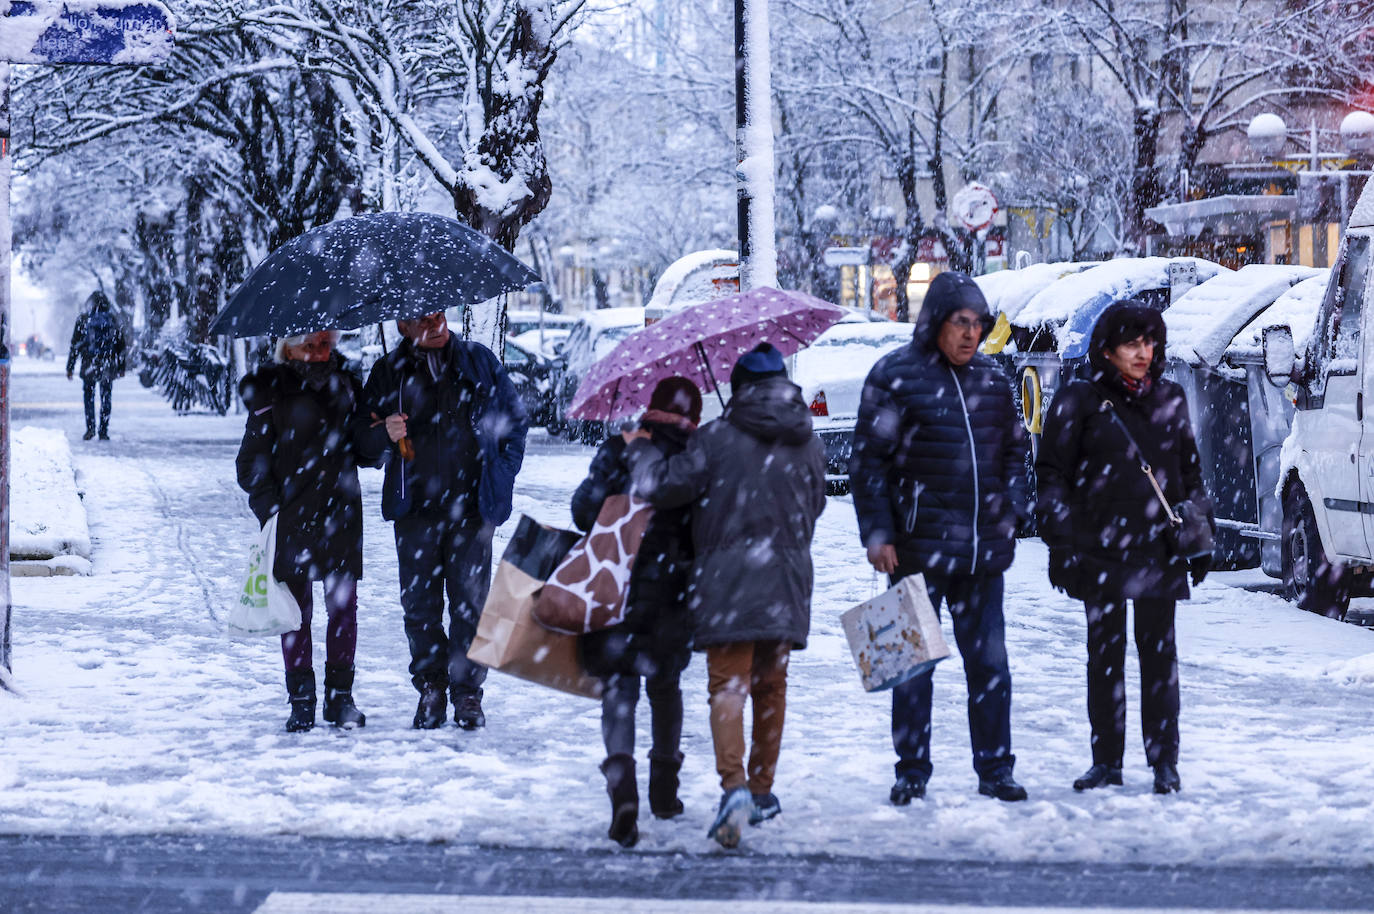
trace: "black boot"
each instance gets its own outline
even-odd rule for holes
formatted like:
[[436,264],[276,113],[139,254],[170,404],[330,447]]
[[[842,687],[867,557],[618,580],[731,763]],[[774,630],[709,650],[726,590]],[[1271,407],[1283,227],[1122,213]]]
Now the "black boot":
[[1123,782],[1122,769],[1120,765],[1112,766],[1104,764],[1094,764],[1082,775],[1073,782],[1073,790],[1080,792],[1105,786],[1121,786]]
[[651,812],[656,817],[662,819],[670,819],[683,813],[684,807],[678,796],[679,774],[683,759],[682,752],[677,752],[673,758],[660,758],[650,755],[649,760],[649,778],[648,795]]
[[632,847],[637,843],[639,835],[637,825],[639,806],[634,758],[626,754],[616,754],[607,758],[600,767],[605,776],[612,807],[612,820],[607,836],[624,847]]
[[1181,791],[1181,781],[1175,764],[1167,762],[1162,762],[1155,765],[1154,792],[1158,794],[1167,794]]
[[412,727],[419,729],[436,729],[442,726],[445,720],[447,708],[446,685],[435,681],[424,681],[419,685],[420,695]]
[[325,694],[322,715],[324,720],[338,727],[349,729],[365,726],[366,717],[355,705],[351,693],[354,677],[354,668],[350,666],[326,664],[324,679]]
[[286,681],[288,696],[291,706],[291,713],[285,725],[286,732],[304,732],[312,729],[315,724],[316,700],[316,686],[313,668],[298,669],[286,672]]
[[451,697],[454,705],[454,720],[456,725],[462,729],[470,731],[485,727],[486,720],[481,703],[484,693],[482,689],[466,691],[453,690]]

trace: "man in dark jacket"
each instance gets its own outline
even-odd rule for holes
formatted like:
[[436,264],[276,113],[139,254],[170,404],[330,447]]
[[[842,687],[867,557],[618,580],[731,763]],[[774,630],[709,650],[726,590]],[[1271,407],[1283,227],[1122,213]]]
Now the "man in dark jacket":
[[[813,573],[810,550],[816,520],[825,506],[825,456],[799,388],[788,380],[780,352],[763,343],[741,358],[731,374],[732,399],[721,417],[695,433],[683,452],[667,459],[649,441],[634,441],[626,451],[636,491],[661,509],[692,505],[692,537],[695,555],[688,606],[695,618],[694,648],[706,651],[711,727],[723,796],[709,835],[726,847],[736,847],[744,818],[755,824],[776,815],[781,809],[772,789],[781,742],[786,696],[786,670],[790,651],[804,649],[809,631]],[[752,743],[746,770],[743,716],[747,698],[753,703]]]
[[[404,619],[411,655],[410,674],[420,696],[413,726],[427,730],[440,727],[447,715],[447,689],[455,705],[455,723],[470,731],[486,724],[481,702],[486,669],[466,658],[490,584],[493,529],[511,516],[513,484],[523,460],[528,419],[520,398],[494,353],[480,344],[457,340],[449,331],[443,311],[396,324],[405,340],[373,368],[364,392],[374,416],[386,417],[371,431],[392,443],[386,465],[382,503],[383,518],[394,521]],[[447,635],[442,624],[446,589],[450,616]]]
[[[967,677],[971,740],[980,793],[1008,801],[1026,799],[1026,791],[1014,781],[1009,718],[1011,682],[1004,640],[1003,573],[1012,561],[1018,522],[1030,513],[1026,485],[1026,442],[1007,378],[991,359],[976,351],[993,320],[981,291],[968,275],[949,271],[934,278],[916,321],[912,343],[878,360],[864,383],[849,470],[860,532],[870,563],[893,581],[921,572],[934,607],[948,604]],[[932,676],[929,671],[893,688],[892,732],[898,758],[890,802],[900,806],[923,796],[931,772],[930,751]]]
[[86,428],[83,440],[91,440],[97,433],[95,406],[96,389],[99,384],[101,401],[98,432],[100,440],[109,440],[108,425],[112,407],[112,382],[125,374],[127,345],[121,324],[112,304],[104,293],[97,289],[87,299],[85,312],[77,319],[72,336],[66,367],[67,379],[72,380],[76,361],[80,358]]

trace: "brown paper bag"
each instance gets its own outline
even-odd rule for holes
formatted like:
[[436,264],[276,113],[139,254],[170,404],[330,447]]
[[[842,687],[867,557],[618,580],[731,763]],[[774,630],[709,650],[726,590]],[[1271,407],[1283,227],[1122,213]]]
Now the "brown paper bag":
[[602,683],[585,672],[580,664],[576,637],[549,631],[534,620],[531,610],[545,580],[579,537],[576,533],[542,525],[524,515],[499,563],[467,658],[492,669],[584,697],[599,698]]

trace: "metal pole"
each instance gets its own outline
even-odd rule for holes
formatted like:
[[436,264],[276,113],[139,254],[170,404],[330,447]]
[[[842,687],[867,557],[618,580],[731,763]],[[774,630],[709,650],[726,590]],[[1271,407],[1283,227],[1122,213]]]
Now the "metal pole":
[[[748,109],[747,104],[747,43],[746,14],[747,0],[734,0],[734,21],[735,43],[734,47],[736,111],[736,154],[737,164],[742,165],[747,153],[745,141]],[[747,291],[745,280],[752,255],[750,232],[751,186],[742,170],[737,174],[737,219],[739,246],[741,291]]]
[[10,169],[10,63],[0,60],[0,665],[6,673],[12,672],[11,655],[10,524],[10,424],[9,405],[11,289],[12,237],[9,207]]

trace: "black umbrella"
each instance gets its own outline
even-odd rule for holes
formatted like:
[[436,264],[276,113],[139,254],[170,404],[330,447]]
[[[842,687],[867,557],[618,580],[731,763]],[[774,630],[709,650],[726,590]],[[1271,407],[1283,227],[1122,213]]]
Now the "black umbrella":
[[355,216],[314,228],[277,249],[257,266],[210,325],[210,333],[241,337],[271,335],[280,337],[327,329],[352,329],[388,319],[410,319],[449,308],[477,303],[540,281],[537,275],[490,239],[454,219],[433,214],[388,212]]

